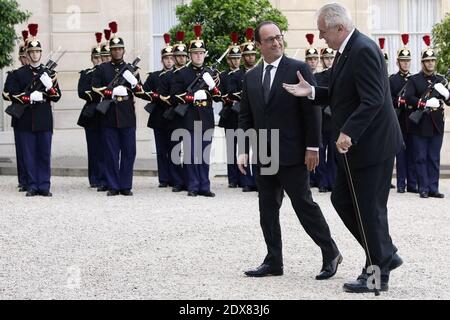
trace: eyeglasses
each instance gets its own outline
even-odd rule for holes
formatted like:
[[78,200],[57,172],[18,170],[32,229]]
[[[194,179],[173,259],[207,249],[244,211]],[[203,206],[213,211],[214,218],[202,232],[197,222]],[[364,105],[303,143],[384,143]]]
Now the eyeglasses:
[[262,41],[267,44],[273,44],[275,39],[278,43],[282,43],[282,42],[284,38],[284,36],[282,35],[277,35],[277,36],[266,38],[268,39],[263,39]]

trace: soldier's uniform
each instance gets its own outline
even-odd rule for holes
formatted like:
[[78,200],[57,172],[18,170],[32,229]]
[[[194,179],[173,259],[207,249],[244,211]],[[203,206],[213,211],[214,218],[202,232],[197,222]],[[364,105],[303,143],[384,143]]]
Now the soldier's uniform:
[[[106,182],[109,189],[107,196],[115,196],[119,194],[127,196],[133,195],[131,191],[133,178],[133,170],[136,154],[136,119],[134,95],[143,99],[151,101],[151,97],[145,93],[139,80],[139,75],[136,69],[133,73],[137,83],[133,86],[123,77],[124,73],[119,77],[120,81],[113,87],[108,87],[113,79],[120,73],[121,69],[126,67],[127,63],[122,60],[103,63],[96,68],[93,74],[92,85],[92,90],[101,97],[102,100],[107,100],[111,101],[110,106],[105,115],[100,115],[101,138],[104,145],[104,170]],[[111,22],[110,27],[114,36],[110,41],[110,49],[125,47],[123,39],[116,36],[117,25]]]
[[[78,83],[78,97],[86,102],[81,111],[77,124],[85,129],[85,133],[87,146],[88,164],[88,177],[91,188],[98,188],[99,191],[106,191],[106,181],[102,169],[104,165],[104,160],[102,148],[103,144],[101,138],[101,132],[99,124],[99,115],[95,109],[100,100],[98,95],[92,92],[92,80],[96,66],[80,71],[80,77]],[[91,58],[97,57],[101,57],[101,43],[102,33],[96,33],[97,46],[92,49],[91,54]]]
[[[220,90],[222,94],[222,100],[223,106],[220,114],[219,126],[225,129],[225,135],[227,143],[227,172],[229,187],[231,188],[235,188],[242,185],[240,179],[241,174],[237,165],[237,141],[231,142],[229,139],[235,140],[234,135],[227,134],[227,129],[231,129],[236,130],[238,126],[238,112],[234,111],[232,107],[236,100],[238,101],[239,94],[236,81],[240,81],[239,77],[234,77],[238,73],[243,73],[240,68],[235,69],[227,68],[226,70],[220,73]],[[227,59],[236,58],[241,58],[242,56],[238,42],[238,34],[234,31],[231,35],[232,44],[228,49]],[[234,87],[230,93],[228,86],[234,86]]]
[[[191,65],[176,72],[173,85],[171,89],[171,94],[174,105],[179,104],[188,104],[187,110],[183,117],[182,128],[189,131],[190,141],[184,141],[184,153],[191,159],[185,159],[184,163],[186,168],[188,195],[191,196],[201,195],[209,197],[215,196],[210,190],[209,169],[210,147],[212,140],[212,135],[205,135],[205,132],[210,129],[214,129],[215,124],[214,120],[213,99],[217,101],[221,101],[221,94],[219,89],[215,86],[209,90],[210,86],[202,80],[206,73],[211,77],[216,77],[216,82],[219,82],[219,76],[215,74],[212,70],[204,66],[197,66]],[[204,41],[200,39],[201,33],[201,26],[196,25],[195,28],[196,39],[191,41],[189,47],[189,52],[207,52]],[[194,128],[196,123],[201,124],[202,130],[202,136],[201,147],[199,141],[195,141]],[[192,92],[187,92],[188,88],[199,75],[200,81],[192,88]]]
[[[11,87],[12,95],[12,100],[17,103],[22,104],[25,109],[23,115],[16,121],[16,128],[21,147],[23,153],[24,167],[26,175],[28,192],[26,196],[34,196],[38,195],[47,196],[51,196],[50,189],[51,167],[50,168],[51,156],[51,147],[53,127],[53,119],[51,102],[57,102],[61,98],[61,94],[57,80],[56,72],[48,70],[41,64],[35,67],[30,65],[26,65],[15,71]],[[27,44],[27,51],[28,55],[32,51],[38,51],[42,52],[42,47],[40,41],[36,39],[37,33],[38,25],[30,23],[29,27],[31,38]]]
[[[398,155],[397,153],[396,160],[397,184],[397,189],[399,193],[403,193],[407,190],[410,192],[417,192],[417,177],[414,160],[414,152],[410,130],[411,122],[409,117],[413,108],[405,103],[404,96],[407,82],[411,76],[410,72],[405,73],[400,70],[399,72],[390,76],[390,88],[394,107],[396,110],[406,149],[401,150]],[[404,60],[408,61],[411,60],[411,52],[407,45],[409,41],[409,35],[403,33],[402,38],[404,46],[397,53],[397,60],[400,61]]]
[[169,176],[171,177],[173,186],[172,191],[175,192],[180,192],[186,189],[187,180],[185,171],[182,162],[181,147],[179,151],[177,159],[172,159],[176,147],[183,142],[181,138],[177,141],[172,141],[172,133],[183,126],[183,119],[173,111],[178,102],[178,98],[171,96],[171,91],[174,84],[175,75],[181,70],[185,68],[185,65],[178,65],[176,61],[175,57],[180,56],[188,57],[188,46],[184,43],[185,35],[184,31],[177,31],[176,36],[177,43],[173,47],[173,55],[176,63],[174,69],[167,71],[165,75],[161,78],[157,92],[160,97],[162,102],[166,105],[166,110],[163,115],[166,120],[169,133],[169,150],[168,152],[170,157],[169,166]]
[[[17,170],[18,182],[18,187],[20,192],[27,192],[27,181],[26,172],[24,168],[25,164],[24,162],[22,149],[18,135],[18,131],[16,128],[17,124],[17,120],[14,116],[11,119],[11,127],[13,128],[15,145],[16,157]],[[14,76],[15,70],[13,70],[8,72],[6,78],[2,95],[5,101],[12,102],[12,98],[11,94],[12,90],[12,86],[14,83]],[[27,58],[26,51],[27,47],[27,41],[29,33],[27,30],[22,31],[23,43],[19,48],[19,58]]]
[[[319,149],[319,164],[316,170],[316,176],[319,192],[323,193],[332,190],[336,174],[336,147],[335,145],[336,137],[333,137],[333,133],[331,117],[331,107],[323,105],[325,106],[321,106],[322,112],[322,144]],[[328,87],[331,69],[328,68],[318,73],[314,74],[318,86]],[[320,55],[322,59],[325,58],[334,58],[335,56],[334,50],[330,48],[323,48]]]
[[[159,94],[159,89],[162,81],[172,69],[163,69],[149,74],[144,84],[144,91],[152,95],[154,100],[153,105],[147,126],[153,129],[157,154],[157,159],[159,186],[160,187],[174,186],[174,183],[170,168],[171,156],[170,151],[171,131],[168,126],[168,120],[164,117],[164,113],[168,108],[168,104],[163,101],[169,99],[169,97]],[[164,37],[166,45],[161,51],[161,58],[173,56],[173,47],[170,43],[170,35],[165,33]]]
[[[430,96],[424,96],[430,87],[434,87],[435,83],[445,83],[446,81],[444,77],[438,74],[427,75],[422,71],[410,77],[406,87],[405,98],[407,104],[415,110],[424,110],[421,120],[418,124],[411,122],[410,131],[412,135],[412,140],[415,157],[415,162],[417,171],[418,189],[421,198],[435,197],[440,198],[445,197],[439,191],[440,153],[442,145],[444,132],[444,109],[441,97],[439,105],[432,108],[429,104],[431,100]],[[422,51],[422,62],[429,60],[436,60],[435,51],[430,47],[430,39],[426,35],[424,38],[428,48]]]

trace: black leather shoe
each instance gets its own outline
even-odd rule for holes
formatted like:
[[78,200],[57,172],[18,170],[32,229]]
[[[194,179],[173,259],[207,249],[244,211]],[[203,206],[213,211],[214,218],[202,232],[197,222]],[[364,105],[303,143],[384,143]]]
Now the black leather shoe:
[[21,187],[19,188],[19,192],[23,193],[21,192],[26,192],[29,190],[25,187]]
[[100,187],[97,189],[97,192],[107,192],[108,190],[108,188],[104,186]]
[[45,197],[52,197],[52,193],[49,191],[39,191],[39,195]]
[[172,192],[177,193],[182,192],[183,190],[183,188],[179,186],[175,186],[172,188]]
[[249,270],[244,272],[245,275],[249,277],[258,277],[275,276],[279,276],[283,275],[283,267],[273,267],[267,264],[262,264],[257,268],[253,270]]
[[397,192],[401,194],[405,193],[406,191],[404,187],[399,187],[398,189],[397,187]]
[[130,190],[121,190],[120,193],[121,195],[126,196],[133,196],[133,192]]
[[415,188],[409,188],[408,186],[407,191],[409,193],[415,193],[415,194],[419,193],[417,189]]
[[91,184],[90,187],[91,188],[96,189],[94,188],[99,188],[99,186],[95,184]]
[[228,188],[230,188],[234,189],[238,187],[238,184],[234,183],[229,183],[228,186]]
[[429,197],[442,199],[445,198],[445,195],[439,192],[431,192],[427,195],[429,195]]
[[338,267],[338,265],[342,263],[343,259],[342,255],[340,254],[334,259],[328,263],[323,265],[321,272],[316,276],[316,280],[324,280],[328,279],[332,277],[336,274]]
[[[348,293],[372,293],[376,290],[374,289],[369,289],[367,285],[367,278],[363,278],[359,277],[356,281],[352,281],[344,284],[343,286],[343,290]],[[380,288],[381,289],[377,290],[381,292],[388,291],[389,285],[388,287],[388,282],[385,282],[381,281]]]
[[396,253],[393,256],[393,257],[389,266],[389,270],[392,271],[397,268],[401,266],[403,263],[403,261],[401,257]]
[[158,187],[159,188],[167,188],[168,186],[168,184],[166,183],[160,183]]
[[107,196],[109,197],[113,196],[117,196],[121,193],[117,190],[110,190],[107,192]]
[[420,194],[420,198],[425,198],[423,199],[429,198],[429,194],[426,192],[421,192]]
[[34,190],[30,190],[32,191],[28,191],[26,194],[26,197],[33,197],[38,196],[38,192]]
[[206,197],[210,197],[211,198],[215,197],[215,194],[213,192],[209,191],[201,192],[203,191],[199,192],[198,191],[198,195]]
[[198,195],[198,193],[194,191],[189,191],[187,195],[189,197],[197,197]]
[[255,187],[245,186],[242,188],[242,192],[248,193],[249,192],[256,192],[257,190],[257,188]]
[[327,193],[328,192],[328,188],[324,187],[320,187],[319,189],[319,193]]
[[396,188],[394,184],[393,186],[392,182],[390,186],[391,189],[395,189]]

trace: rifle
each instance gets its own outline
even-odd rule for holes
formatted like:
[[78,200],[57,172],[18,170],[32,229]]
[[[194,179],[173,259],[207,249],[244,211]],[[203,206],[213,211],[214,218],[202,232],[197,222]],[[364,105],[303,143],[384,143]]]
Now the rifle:
[[[124,77],[123,78],[123,73],[128,70],[129,71],[134,74],[136,71],[138,67],[137,67],[139,63],[142,59],[138,56],[131,64],[125,63],[127,64],[124,64],[116,75],[107,86],[106,90],[112,90],[116,87],[122,85],[124,85],[126,81]],[[105,99],[105,98],[97,105],[96,110],[98,111],[104,115],[107,113],[111,105],[112,101],[112,99]]]
[[[188,93],[186,94],[191,94],[196,91],[204,85],[205,83],[203,79],[203,75],[207,72],[206,68],[204,68],[191,83],[188,87],[186,92]],[[188,109],[189,105],[190,104],[179,104],[174,110],[176,114],[181,115],[179,116],[184,117]],[[228,48],[222,55],[219,59],[215,59],[217,60],[210,66],[210,68],[213,72],[217,71],[217,67],[219,66],[221,62],[228,53],[230,49]],[[208,52],[206,52],[206,57],[208,54]]]
[[[57,59],[53,60],[52,59],[53,52],[50,54],[49,59],[45,65],[40,69],[39,73],[34,76],[29,84],[25,89],[25,94],[29,96],[30,93],[34,91],[40,91],[44,89],[42,82],[38,80],[41,75],[45,72],[50,75],[54,70],[57,66],[60,59],[64,56],[67,51],[66,50],[59,54],[61,55]],[[32,106],[29,104],[23,105],[19,103],[13,103],[5,109],[5,113],[16,119],[20,119],[24,113],[26,108]]]
[[[440,95],[434,88],[435,84],[439,83],[440,82],[436,79],[433,83],[430,84],[425,92],[422,96],[420,100],[422,101],[426,101],[434,97],[439,99]],[[425,107],[423,109],[419,109],[411,113],[409,117],[411,121],[417,125],[419,124],[422,118],[424,113],[430,113],[430,109]],[[441,82],[444,86],[448,86],[448,81],[445,77],[450,77],[450,67],[447,72],[447,74]]]
[[406,102],[404,98],[404,96],[406,89],[407,83],[407,81],[399,92],[397,96],[397,106],[394,106],[395,114],[396,112],[397,117],[399,117],[402,110],[406,108]]

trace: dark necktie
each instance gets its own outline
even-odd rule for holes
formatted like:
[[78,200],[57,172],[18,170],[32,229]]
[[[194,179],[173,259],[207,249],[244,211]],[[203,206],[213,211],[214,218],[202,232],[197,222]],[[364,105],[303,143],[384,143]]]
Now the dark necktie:
[[270,93],[271,75],[271,70],[275,67],[271,65],[267,65],[265,69],[265,73],[263,81],[263,86],[264,98],[266,105],[268,102],[268,101]]
[[341,55],[342,54],[338,51],[335,57],[335,61],[334,65],[337,65],[339,62]]

